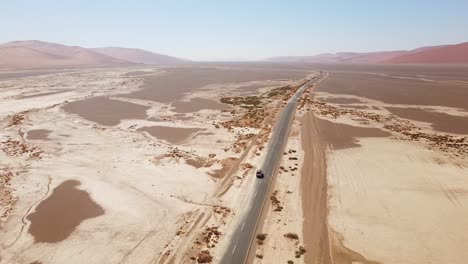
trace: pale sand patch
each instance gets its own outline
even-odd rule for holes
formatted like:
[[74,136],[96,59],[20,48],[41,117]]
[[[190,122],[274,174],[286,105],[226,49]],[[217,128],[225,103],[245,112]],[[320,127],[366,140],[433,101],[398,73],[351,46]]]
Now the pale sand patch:
[[363,255],[366,259],[383,263],[466,263],[468,253],[465,249],[468,245],[468,235],[461,230],[468,230],[468,212],[462,208],[468,206],[468,184],[466,160],[463,165],[456,165],[444,155],[427,149],[415,143],[382,138],[360,138],[359,143],[362,147],[330,151],[327,156],[327,164],[329,191],[329,227],[343,236],[344,246]]
[[[418,108],[424,110],[445,114],[457,117],[468,117],[468,112],[466,109],[448,106],[428,105],[411,104],[393,103],[388,103],[374,99],[369,98],[360,96],[345,94],[334,94],[323,91],[316,91],[313,93],[317,96],[315,98],[319,101],[323,101],[328,102],[332,101],[331,104],[336,105],[340,103],[332,102],[338,99],[350,100],[355,102],[360,101],[360,103],[351,103],[355,106],[363,106],[365,105],[373,108],[380,111],[371,111],[374,112],[384,114],[390,114],[390,111],[386,110],[385,107],[404,108]],[[350,107],[349,103],[347,106]]]
[[[130,70],[120,69],[87,69],[69,73],[57,73],[40,76],[35,76],[18,79],[14,79],[2,80],[2,89],[0,95],[0,118],[12,114],[33,109],[49,107],[66,102],[80,100],[91,96],[110,95],[115,95],[140,89],[138,88],[143,82],[143,78],[135,77],[130,78],[123,75]],[[55,92],[58,89],[64,92],[50,94],[38,97],[28,97],[30,94]],[[25,99],[20,97],[26,96]]]
[[201,98],[191,98],[191,100],[189,101],[179,101],[172,103],[172,106],[175,107],[175,112],[180,113],[190,113],[199,111],[204,109],[221,110],[228,110],[233,108],[230,105],[217,102],[217,101]]
[[185,128],[175,127],[155,126],[149,127],[143,127],[138,129],[138,131],[143,131],[148,133],[152,136],[159,139],[164,140],[170,143],[175,144],[183,143],[186,140],[190,138],[193,134],[203,129],[199,128]]
[[[178,228],[176,224],[182,215],[200,206],[186,203],[175,197],[186,197],[193,201],[201,202],[215,190],[215,184],[207,174],[181,162],[172,161],[156,166],[153,162],[153,157],[166,153],[168,149],[144,138],[141,134],[116,130],[101,130],[86,126],[60,111],[54,109],[29,115],[27,122],[44,124],[48,127],[53,127],[56,134],[66,134],[70,136],[60,139],[60,143],[41,145],[47,154],[41,160],[33,162],[29,170],[15,179],[13,186],[20,198],[0,235],[2,243],[2,263],[27,263],[37,260],[42,260],[48,263],[104,263],[108,262],[117,263],[124,259],[129,262],[138,263],[151,261],[163,251],[165,243],[171,240]],[[34,244],[34,239],[27,234],[28,226],[21,232],[22,218],[30,207],[33,213],[36,203],[47,196],[47,189],[51,191],[62,182],[71,179],[81,180],[80,189],[87,191],[95,202],[105,210],[105,215],[83,221],[65,240],[52,244],[44,243]],[[2,163],[19,164],[23,163],[17,158],[1,156]],[[49,176],[53,181],[48,188]]]
[[[46,79],[35,78],[9,81],[11,86],[0,93],[0,115],[4,116],[20,111],[36,109],[26,114],[22,124],[2,130],[0,136],[1,142],[11,138],[21,140],[18,129],[27,132],[38,125],[54,132],[54,141],[35,142],[44,152],[40,160],[29,160],[27,156],[11,157],[0,151],[0,167],[9,166],[22,173],[11,179],[15,197],[20,197],[7,221],[0,231],[1,255],[0,263],[30,263],[36,261],[47,263],[147,263],[161,258],[166,244],[179,243],[186,237],[181,236],[180,241],[173,240],[184,221],[186,215],[193,212],[204,212],[205,206],[201,204],[216,192],[216,182],[208,173],[217,168],[216,166],[198,169],[186,164],[183,158],[177,159],[172,158],[156,163],[157,157],[172,152],[175,148],[136,131],[138,127],[159,125],[177,127],[196,127],[204,129],[207,134],[196,138],[193,143],[177,147],[181,152],[194,157],[207,157],[212,153],[219,159],[240,155],[226,150],[235,140],[235,134],[213,126],[211,116],[219,115],[219,111],[202,111],[195,116],[191,125],[167,121],[161,122],[130,119],[122,120],[118,126],[111,128],[103,128],[81,118],[68,114],[59,107],[50,107],[58,103],[71,102],[98,96],[113,96],[134,89],[139,80],[128,77],[122,79],[122,71],[93,73],[83,72],[68,75],[50,76]],[[82,183],[78,188],[89,193],[91,199],[105,210],[104,215],[84,220],[62,241],[55,243],[34,243],[34,237],[28,233],[30,223],[26,217],[35,211],[42,200],[47,198],[60,183],[68,180],[78,180]],[[13,99],[29,90],[21,88],[33,84],[40,86],[47,93],[47,85],[60,85],[73,92],[24,99]],[[143,101],[126,102],[119,99],[119,102],[145,107],[164,107],[156,104],[147,104]],[[1,119],[2,127],[6,127],[10,118]],[[196,219],[198,213],[192,213]]]
[[29,98],[39,97],[51,95],[58,94],[66,92],[67,91],[63,91],[60,90],[56,91],[42,93],[38,93],[27,95],[22,95],[18,97],[18,99],[22,99]]

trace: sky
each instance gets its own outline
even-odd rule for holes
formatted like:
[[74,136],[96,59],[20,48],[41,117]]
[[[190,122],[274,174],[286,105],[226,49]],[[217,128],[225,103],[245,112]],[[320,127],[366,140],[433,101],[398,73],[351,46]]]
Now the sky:
[[344,51],[363,52],[389,50],[411,49],[423,46],[468,42],[468,0],[391,0],[324,0],[320,1],[312,0],[268,0],[236,0],[230,1],[216,0],[179,0],[175,1],[141,0],[126,1],[106,0],[0,0],[0,43],[16,40],[39,40],[86,47],[114,46],[140,48],[159,53],[195,60],[253,60],[276,56],[295,56]]

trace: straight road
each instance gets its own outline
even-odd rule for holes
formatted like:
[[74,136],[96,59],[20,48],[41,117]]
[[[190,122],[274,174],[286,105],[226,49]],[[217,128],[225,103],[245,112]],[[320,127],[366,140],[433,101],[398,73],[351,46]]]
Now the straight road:
[[269,188],[282,156],[289,134],[291,124],[297,105],[298,100],[308,86],[320,79],[320,75],[302,86],[285,106],[275,127],[267,149],[268,152],[265,158],[264,163],[261,168],[266,176],[262,179],[257,180],[253,197],[244,220],[240,225],[236,227],[226,251],[220,263],[225,264],[240,264],[246,262],[251,245],[254,239],[256,228]]

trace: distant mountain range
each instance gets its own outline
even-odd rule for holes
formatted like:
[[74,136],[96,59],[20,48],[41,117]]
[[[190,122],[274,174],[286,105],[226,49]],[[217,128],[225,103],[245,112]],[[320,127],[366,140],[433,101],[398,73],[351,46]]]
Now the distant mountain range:
[[138,63],[154,65],[166,65],[179,64],[187,60],[185,60],[174,57],[159,54],[140,49],[129,48],[113,47],[105,47],[103,48],[92,48],[91,50],[95,52],[119,59],[135,63]]
[[321,54],[313,56],[292,56],[274,57],[266,59],[266,61],[277,62],[299,62],[322,63],[371,63],[420,64],[451,64],[468,63],[468,42],[459,44],[424,47],[407,51],[403,50],[362,53],[347,52],[343,52],[331,54]]
[[[77,46],[71,46],[34,40],[16,41],[0,44],[0,68],[46,68],[92,66],[114,66],[138,64],[161,65],[175,65],[188,62],[179,58],[163,55],[140,49],[116,47],[92,48],[85,48]],[[321,54],[313,56],[292,56],[274,57],[264,60],[272,62],[349,63],[369,63],[420,64],[459,64],[468,63],[468,42],[459,44],[424,47],[408,51],[404,50],[362,53],[348,52],[343,52],[331,54]]]
[[6,43],[0,45],[0,68],[42,68],[65,67],[90,66],[114,66],[136,64],[169,65],[183,63],[184,60],[139,49],[119,48],[103,48],[89,49],[77,46],[71,46],[34,40],[29,40],[25,41],[15,41]]

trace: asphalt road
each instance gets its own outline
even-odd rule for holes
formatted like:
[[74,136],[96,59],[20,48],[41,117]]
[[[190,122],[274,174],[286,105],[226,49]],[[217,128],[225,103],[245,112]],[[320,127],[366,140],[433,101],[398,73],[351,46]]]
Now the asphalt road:
[[307,86],[321,78],[317,77],[312,80],[301,87],[285,106],[273,130],[273,134],[271,138],[267,149],[268,151],[263,164],[261,168],[266,176],[262,179],[257,179],[255,188],[255,192],[246,216],[244,220],[235,230],[233,234],[229,245],[220,263],[225,264],[240,264],[246,262],[251,244],[254,239],[256,227],[271,183],[281,159],[289,134],[291,124],[297,105],[298,100]]

